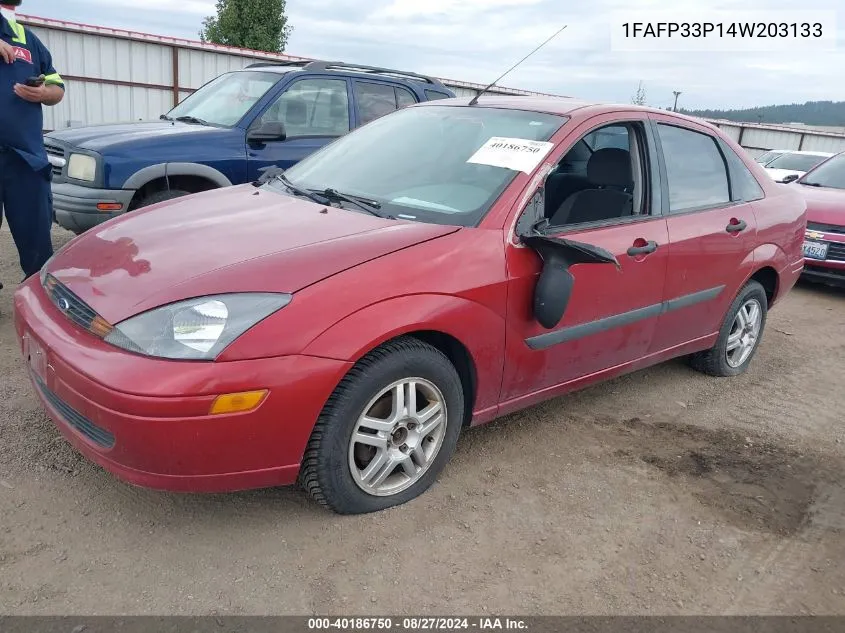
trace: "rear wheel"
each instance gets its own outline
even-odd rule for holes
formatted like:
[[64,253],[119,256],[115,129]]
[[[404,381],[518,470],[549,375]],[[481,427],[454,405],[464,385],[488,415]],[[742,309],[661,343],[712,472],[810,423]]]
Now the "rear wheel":
[[422,494],[434,481],[452,455],[462,426],[464,405],[462,384],[454,366],[439,350],[414,338],[406,337],[386,344],[370,353],[355,365],[328,400],[308,443],[300,476],[300,483],[315,500],[341,514],[373,512],[404,503]]
[[691,356],[691,363],[694,368],[710,375],[725,377],[738,375],[746,371],[759,346],[766,323],[768,300],[763,286],[753,279],[744,286],[728,310],[716,343],[712,349]]

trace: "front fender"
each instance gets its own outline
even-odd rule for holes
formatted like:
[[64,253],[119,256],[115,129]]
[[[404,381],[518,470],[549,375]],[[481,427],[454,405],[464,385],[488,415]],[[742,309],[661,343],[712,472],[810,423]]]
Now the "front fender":
[[477,383],[474,412],[496,407],[498,402],[503,370],[505,345],[505,320],[503,316],[478,303],[457,296],[432,294],[418,294],[389,299],[366,307],[342,319],[314,339],[302,352],[307,355],[355,362],[380,344],[404,334],[422,331],[436,331],[452,336],[466,347],[475,366]]
[[125,181],[121,188],[136,190],[156,179],[171,176],[195,176],[204,178],[212,182],[219,187],[226,187],[234,185],[230,179],[217,169],[200,163],[170,162],[148,166],[136,172]]

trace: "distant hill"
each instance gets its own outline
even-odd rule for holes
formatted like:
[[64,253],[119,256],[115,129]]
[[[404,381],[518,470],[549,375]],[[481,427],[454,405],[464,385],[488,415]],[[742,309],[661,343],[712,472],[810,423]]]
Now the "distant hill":
[[809,125],[832,126],[845,126],[845,102],[821,101],[813,101],[801,104],[773,105],[745,109],[723,110],[688,110],[678,109],[683,113],[704,118],[715,118],[747,122],[778,123],[803,123]]

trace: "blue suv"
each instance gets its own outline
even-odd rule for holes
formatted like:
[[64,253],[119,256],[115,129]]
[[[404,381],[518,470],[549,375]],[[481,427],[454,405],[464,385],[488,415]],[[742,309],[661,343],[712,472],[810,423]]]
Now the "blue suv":
[[192,193],[256,180],[264,167],[288,168],[339,136],[392,111],[422,101],[449,98],[456,96],[436,79],[408,72],[340,63],[315,61],[311,62],[262,62],[216,77],[156,121],[90,126],[56,131],[45,136],[45,145],[53,166],[53,194],[56,223],[78,234],[108,219],[140,207]]

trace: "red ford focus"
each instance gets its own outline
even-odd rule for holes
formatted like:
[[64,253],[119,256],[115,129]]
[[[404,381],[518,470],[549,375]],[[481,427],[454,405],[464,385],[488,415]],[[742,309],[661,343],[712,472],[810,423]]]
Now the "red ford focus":
[[760,342],[769,309],[789,291],[802,271],[806,203],[794,188],[777,185],[723,133],[693,118],[628,106],[591,105],[566,99],[486,98],[474,106],[456,99],[399,110],[333,142],[283,174],[266,180],[164,202],[108,222],[70,242],[15,295],[16,327],[38,396],[64,435],[85,455],[122,479],[144,486],[181,491],[223,491],[301,483],[314,499],[343,514],[378,510],[410,500],[429,487],[450,458],[462,429],[572,390],[682,355],[710,375],[733,376],[746,370]]

